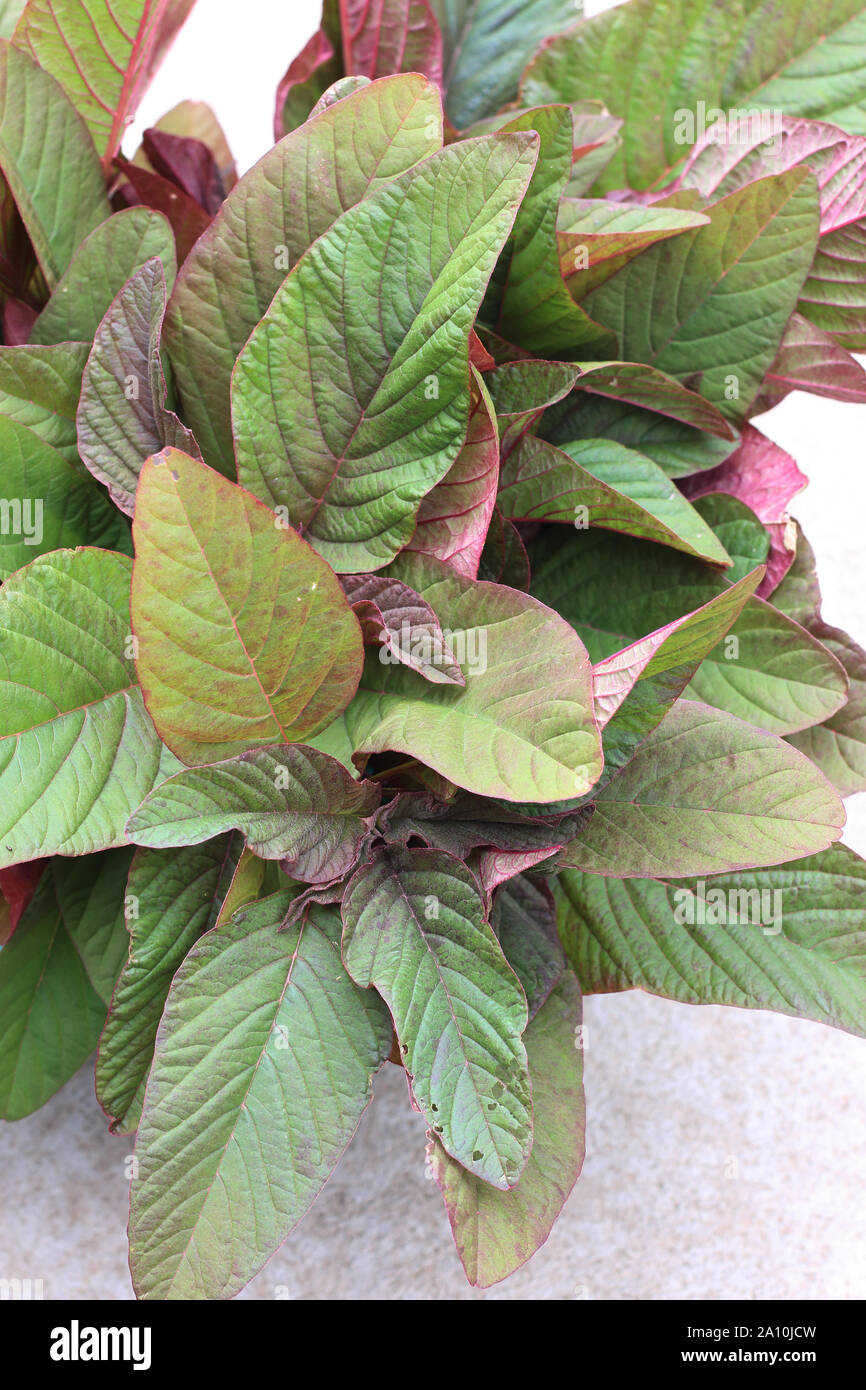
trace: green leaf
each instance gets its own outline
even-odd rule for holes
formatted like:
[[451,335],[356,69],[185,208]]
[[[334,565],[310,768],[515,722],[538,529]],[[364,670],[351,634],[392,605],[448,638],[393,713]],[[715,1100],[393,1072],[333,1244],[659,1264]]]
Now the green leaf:
[[210,766],[182,772],[162,783],[140,806],[126,827],[131,842],[158,848],[198,843],[233,828],[241,832],[249,849],[263,858],[281,860],[284,871],[298,881],[320,883],[334,880],[353,868],[381,795],[376,783],[356,781],[339,763],[317,750],[298,745],[255,750]]
[[527,111],[501,128],[503,133],[536,131],[540,141],[537,164],[514,224],[514,229],[498,265],[484,305],[483,316],[505,338],[540,356],[609,356],[617,351],[614,335],[590,319],[570,294],[561,270],[557,234],[558,209],[571,174],[573,154],[573,118],[568,105]]
[[781,863],[824,850],[839,837],[846,816],[840,799],[821,773],[803,756],[779,738],[710,707],[681,699],[638,749],[633,758],[599,792],[588,828],[559,855],[559,866],[621,878],[696,875]]
[[739,105],[746,99],[766,109],[783,109],[787,115],[830,118],[837,107],[862,100],[866,92],[866,11],[861,0],[832,0],[821,8],[803,4],[780,6],[771,0],[756,4],[751,0],[745,5],[746,17],[725,71],[722,99],[725,105]]
[[444,81],[447,114],[454,125],[462,129],[485,116],[493,114],[516,96],[520,73],[528,55],[546,39],[573,24],[580,15],[581,6],[573,0],[524,0],[518,5],[512,0],[429,0],[443,32],[445,62]]
[[43,555],[7,580],[0,591],[0,867],[56,853],[79,856],[125,843],[125,822],[154,784],[176,769],[176,762],[161,744],[143,704],[130,653],[129,596],[131,561],[124,556],[94,548]]
[[82,374],[89,350],[88,344],[67,342],[50,346],[25,345],[0,347],[0,413],[26,426],[59,452],[68,464],[83,472],[78,455],[76,427],[76,414],[80,392]]
[[[671,550],[652,547],[639,540],[591,530],[578,538],[565,534],[557,548],[546,542],[543,555],[533,553],[533,593],[558,611],[579,632],[595,663],[603,660],[621,648],[699,608],[726,589],[726,581],[696,561]],[[698,699],[776,733],[787,734],[822,721],[840,708],[846,698],[846,680],[837,660],[814,637],[768,603],[753,596],[725,640],[706,657],[692,680],[690,692]]]
[[507,959],[520,980],[527,998],[530,1024],[560,980],[565,967],[565,960],[557,932],[555,905],[548,886],[519,873],[499,887],[493,900],[491,924]]
[[866,350],[866,219],[829,233],[821,238],[798,305],[799,311],[808,321],[832,336],[839,345],[855,352]]
[[594,784],[601,770],[599,738],[592,712],[591,673],[584,646],[558,615],[525,595],[499,586],[462,579],[445,565],[428,557],[405,555],[394,565],[394,573],[423,595],[452,634],[466,679],[466,687],[433,686],[403,666],[385,666],[374,656],[368,656],[359,692],[344,715],[358,758],[363,754],[389,750],[407,753],[471,791],[508,800],[550,801],[583,794]]
[[105,484],[117,508],[132,516],[140,469],[147,458],[167,447],[177,447],[194,457],[198,455],[197,443],[168,404],[168,388],[159,350],[160,336],[166,305],[166,283],[162,261],[153,257],[134,273],[116,297],[96,331],[92,350],[84,370],[77,419],[79,448],[83,462],[95,477]]
[[693,505],[718,537],[733,560],[733,567],[726,572],[725,578],[730,582],[740,579],[767,561],[770,544],[769,534],[754,512],[744,502],[733,496],[721,492],[706,494],[696,499]]
[[129,1133],[137,1128],[159,1022],[174,974],[195,942],[214,925],[230,887],[243,845],[240,836],[223,835],[198,847],[164,850],[138,850],[133,860],[126,891],[126,909],[128,922],[127,957],[119,976],[100,1041],[96,1065],[96,1097],[112,1121],[111,1130]]
[[622,881],[569,871],[559,875],[560,931],[570,961],[587,993],[637,988],[689,1003],[711,1003],[765,1009],[811,1019],[866,1037],[866,936],[861,903],[866,892],[866,863],[845,846],[836,845],[821,854],[780,866],[681,882]]
[[3,463],[3,488],[6,495],[0,502],[0,579],[5,579],[39,555],[59,548],[91,544],[131,553],[129,526],[94,483],[74,470],[61,454],[30,429],[7,416],[0,415],[0,453]]
[[[469,336],[488,280],[508,234],[536,161],[537,137],[516,134],[453,144],[367,198],[348,212],[314,245],[285,281],[240,356],[233,375],[232,402],[239,481],[269,505],[285,506],[292,521],[338,571],[351,573],[381,568],[411,539],[421,499],[449,472],[466,438],[469,415]],[[418,227],[430,228],[430,235],[419,240]]]
[[7,1120],[19,1119],[39,1108],[79,1069],[95,1047],[105,1015],[106,1003],[121,963],[117,947],[124,941],[123,892],[129,861],[129,850],[93,858],[51,861],[43,873],[35,892],[13,936],[0,953],[0,1116]]
[[29,0],[15,35],[15,41],[61,84],[86,123],[107,168],[119,148],[125,129],[134,117],[139,102],[196,0],[96,0]]
[[635,256],[654,243],[706,224],[709,220],[705,213],[662,203],[654,205],[623,203],[600,199],[563,198],[559,206],[557,220],[557,242],[562,274],[573,297],[578,301],[613,275]]
[[110,214],[100,163],[86,127],[56,82],[25,53],[5,41],[0,41],[0,167],[30,238],[49,288],[55,287],[80,243]]
[[249,906],[194,947],[173,982],[160,1029],[136,1147],[140,1176],[131,1185],[130,1258],[136,1292],[143,1298],[191,1300],[231,1297],[256,1273],[302,1217],[334,1169],[370,1099],[372,1077],[388,1056],[393,1035],[382,1002],[356,988],[345,971],[329,931],[312,919],[278,932],[292,895],[283,893]]
[[12,34],[27,0],[0,0],[0,38],[10,38]]
[[478,1178],[502,1190],[513,1186],[525,1166],[532,1142],[532,1115],[526,1053],[521,1038],[527,1022],[526,998],[490,927],[477,880],[459,860],[439,850],[390,848],[355,874],[343,895],[343,955],[348,971],[360,987],[375,986],[390,1008],[415,1100],[448,1153]]
[[497,501],[505,516],[515,519],[562,522],[581,529],[596,526],[643,537],[717,564],[730,564],[730,557],[716,535],[660,468],[646,457],[615,442],[602,439],[574,441],[567,453],[544,441],[527,434],[503,460]]
[[147,462],[141,471],[133,532],[136,558],[132,589],[132,620],[138,643],[137,666],[147,705],[167,745],[188,763],[202,763],[275,742],[299,742],[325,728],[343,709],[357,688],[363,654],[360,628],[333,573],[312,549],[253,496],[195,459],[170,448]]
[[[735,430],[731,437],[720,437],[704,432],[706,424],[696,428],[668,416],[679,415],[701,398],[679,386],[681,398],[669,411],[665,409],[663,396],[646,401],[649,408],[636,407],[614,397],[590,393],[593,377],[568,400],[548,411],[542,425],[543,436],[560,447],[582,438],[603,438],[614,440],[651,458],[671,477],[675,478],[718,466],[736,449],[738,441]],[[725,418],[705,400],[702,405],[721,419]],[[652,368],[642,367],[641,372],[651,372]],[[665,414],[655,413],[660,405]],[[636,364],[627,364],[631,373]],[[617,374],[612,381],[620,381]]]
[[695,137],[681,113],[693,114],[697,93],[709,108],[717,105],[725,62],[737,32],[737,21],[742,13],[739,0],[720,6],[716,0],[634,0],[629,4],[599,14],[553,39],[532,61],[523,76],[520,95],[524,105],[598,98],[612,115],[625,118],[621,144],[595,186],[601,191],[628,187],[642,191],[683,158]]
[[91,341],[115,297],[137,269],[154,256],[161,260],[169,284],[173,283],[175,272],[175,246],[171,227],[161,214],[144,207],[135,207],[115,213],[93,231],[80,246],[46,306],[34,324],[30,341],[39,345],[74,341]]
[[230,416],[230,376],[237,357],[288,272],[301,256],[346,210],[442,146],[441,103],[437,89],[417,74],[384,79],[345,98],[283,139],[240,180],[183,265],[166,316],[164,344],[176,373],[186,420],[198,440],[207,461],[233,477],[235,465]]
[[[605,171],[597,187],[607,190],[628,186],[641,190],[664,180],[697,140],[719,117],[732,122],[743,109],[838,120],[840,107],[860,103],[866,93],[866,13],[861,0],[834,0],[822,6],[764,0],[730,0],[722,6],[712,0],[636,0],[597,16],[548,43],[524,74],[520,96],[524,105],[599,98],[614,115],[626,118],[622,146]],[[768,136],[776,133],[768,121]]]
[[[688,390],[677,381],[652,367],[635,362],[580,363],[581,372],[575,385],[575,391],[626,403],[667,416],[674,420],[716,436],[725,442],[726,450],[730,451],[730,442],[737,439],[736,431],[720,410],[694,391]],[[571,403],[580,416],[585,413],[590,402],[579,396]],[[672,476],[686,470],[681,468],[675,471],[669,470]],[[694,471],[694,466],[701,466],[700,460],[687,471]],[[587,437],[581,429],[579,437]]]
[[773,595],[774,604],[801,624],[833,654],[845,669],[849,685],[847,703],[826,721],[793,735],[789,741],[816,763],[843,795],[866,790],[866,654],[848,634],[826,623],[821,616],[822,599],[815,566],[815,558],[809,543],[798,529],[796,557],[793,565]]
[[579,1031],[582,1015],[580,992],[570,972],[558,985],[528,1028],[525,1037],[533,1093],[534,1141],[528,1163],[516,1187],[506,1193],[492,1188],[450,1158],[436,1137],[427,1149],[433,1174],[442,1192],[459,1255],[470,1284],[486,1288],[507,1277],[529,1259],[546,1240],[581,1170],[585,1144],[585,1111]]
[[680,697],[702,663],[732,627],[761,580],[764,570],[758,569],[723,590],[698,609],[672,621],[594,666],[593,677],[596,716],[602,731],[605,765],[598,788],[632,757],[636,749]]
[[584,309],[616,332],[623,359],[644,362],[683,381],[692,383],[732,421],[742,420],[776,354],[790,315],[794,311],[818,243],[818,185],[810,171],[796,168],[787,173],[757,180],[706,208],[711,225],[653,245],[585,299]]

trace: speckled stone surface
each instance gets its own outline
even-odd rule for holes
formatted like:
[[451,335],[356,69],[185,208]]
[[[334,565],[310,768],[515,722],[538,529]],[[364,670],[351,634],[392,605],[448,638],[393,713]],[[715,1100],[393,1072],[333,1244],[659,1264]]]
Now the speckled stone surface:
[[[588,1156],[583,1175],[547,1245],[528,1266],[494,1290],[475,1293],[464,1283],[437,1188],[424,1177],[424,1125],[408,1104],[403,1079],[392,1066],[377,1080],[376,1099],[343,1163],[295,1235],[242,1296],[259,1299],[714,1299],[866,1297],[866,1043],[812,1023],[746,1011],[689,1007],[635,993],[587,1000]],[[120,1299],[132,1297],[124,1250],[129,1140],[109,1137],[86,1068],[42,1112],[16,1125],[0,1125],[0,1277],[43,1278],[46,1297]],[[818,553],[825,594],[825,617],[866,641],[865,469],[862,408],[799,396],[760,424],[795,455],[814,483],[795,509]],[[847,841],[866,855],[866,795],[850,800]]]

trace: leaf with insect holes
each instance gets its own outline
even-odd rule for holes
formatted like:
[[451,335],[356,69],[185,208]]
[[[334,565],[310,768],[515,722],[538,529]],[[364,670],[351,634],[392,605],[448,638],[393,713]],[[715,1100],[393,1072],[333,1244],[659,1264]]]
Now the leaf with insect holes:
[[86,123],[107,168],[119,148],[122,137],[161,61],[194,5],[195,0],[29,0],[15,34],[15,41],[61,84]]
[[636,451],[604,439],[574,441],[567,452],[528,434],[513,448],[502,464],[497,502],[506,517],[524,520],[555,521],[578,527],[598,526],[651,540],[715,564],[728,565],[731,559],[717,536],[656,464]]
[[301,256],[348,209],[442,146],[441,103],[437,89],[417,74],[390,78],[359,90],[283,139],[240,180],[184,264],[167,311],[164,340],[168,356],[176,372],[186,420],[209,463],[234,477],[235,460],[230,417],[230,377],[237,357],[288,272]]
[[292,900],[285,891],[243,908],[230,922],[208,933],[191,951],[175,977],[165,1007],[136,1143],[138,1175],[131,1183],[130,1260],[135,1291],[145,1299],[176,1300],[228,1298],[238,1291],[277,1249],[320,1192],[352,1136],[372,1094],[372,1078],[389,1055],[393,1035],[385,1008],[375,994],[357,989],[341,964],[331,913],[315,913],[302,923],[278,931]]
[[78,1070],[95,1047],[125,946],[124,892],[131,851],[123,849],[91,859],[73,860],[53,859],[45,870],[13,936],[0,953],[0,1115],[7,1120],[19,1119],[39,1108]]
[[115,1131],[130,1133],[137,1128],[157,1031],[170,985],[186,954],[204,932],[214,926],[241,855],[242,837],[224,834],[200,846],[161,850],[138,849],[133,860],[126,888],[128,918],[128,957],[119,975],[100,1040],[96,1066],[96,1094]]
[[4,40],[0,42],[0,169],[18,208],[49,288],[56,286],[82,240],[111,214],[99,161],[87,128],[52,77],[17,47]]
[[353,868],[381,797],[376,783],[356,781],[342,765],[318,750],[302,746],[280,746],[254,750],[209,766],[186,770],[166,780],[142,803],[127,825],[127,837],[134,843],[159,848],[198,843],[232,829],[240,831],[249,849],[264,859],[279,859],[285,872],[298,881],[314,883],[332,882]]
[[32,343],[55,344],[70,340],[91,341],[115,297],[138,269],[154,256],[161,261],[169,285],[173,284],[175,273],[175,245],[171,228],[163,215],[148,208],[130,208],[115,214],[102,223],[81,243],[48,303],[35,322],[30,339]]
[[617,880],[567,870],[559,876],[560,932],[570,961],[587,994],[637,988],[690,1003],[712,1003],[764,1009],[811,1019],[866,1037],[866,950],[861,903],[866,892],[866,863],[845,846],[836,845],[822,853],[781,866],[718,874],[709,879],[666,882]]
[[[533,594],[559,611],[581,635],[594,662],[600,662],[627,645],[697,609],[726,590],[726,580],[686,555],[625,536],[592,528],[578,538],[565,532],[558,543],[546,543],[543,556],[533,545]],[[844,705],[847,692],[844,672],[834,657],[804,628],[757,597],[751,597],[725,640],[704,658],[688,689],[693,696],[770,731],[786,735],[821,721]]]
[[533,1096],[534,1133],[533,1150],[517,1185],[508,1192],[496,1190],[450,1158],[437,1137],[433,1135],[427,1151],[433,1175],[442,1192],[460,1259],[470,1283],[485,1288],[502,1280],[528,1260],[546,1240],[581,1171],[585,1149],[585,1112],[582,1053],[579,1042],[582,1013],[580,991],[570,971],[553,991],[527,1029],[525,1039]]
[[138,644],[137,666],[147,705],[166,743],[187,763],[205,763],[274,742],[300,742],[324,729],[349,702],[357,686],[364,654],[359,626],[333,573],[312,549],[251,494],[180,451],[168,450],[146,462],[140,477],[133,532],[136,553],[131,602],[133,628]]
[[390,848],[355,873],[343,896],[343,957],[351,977],[362,987],[376,986],[391,1011],[414,1098],[447,1151],[478,1178],[502,1190],[514,1185],[525,1166],[532,1141],[532,1115],[525,1049],[520,1039],[528,1018],[525,996],[490,927],[477,881],[461,862],[440,850]]
[[[411,538],[421,500],[449,472],[465,440],[469,415],[469,337],[488,279],[508,234],[535,164],[538,139],[533,135],[494,136],[452,145],[366,198],[318,241],[285,280],[240,356],[233,375],[232,402],[239,480],[270,505],[286,506],[291,520],[339,573],[383,568]],[[418,239],[418,226],[431,229],[428,239]]]
[[7,495],[1,504],[3,523],[0,533],[0,579],[5,579],[39,555],[65,547],[98,545],[131,554],[131,543],[128,525],[92,480],[82,476],[53,448],[30,429],[0,414],[0,454],[3,460],[3,488]]
[[841,800],[822,774],[803,756],[778,737],[705,705],[681,699],[637,750],[633,758],[599,791],[592,820],[579,838],[561,852],[559,866],[620,878],[661,877],[719,873],[757,865],[771,865],[822,851],[839,838],[846,817]]
[[125,556],[99,549],[59,550],[38,558],[7,580],[0,591],[0,867],[52,854],[87,854],[126,843],[123,826],[148,791],[178,766],[161,742],[144,706],[131,655],[129,604],[131,561]]
[[601,772],[600,742],[592,711],[591,668],[581,641],[556,614],[527,596],[501,586],[461,579],[449,567],[429,557],[406,554],[391,569],[426,599],[453,636],[466,680],[465,688],[446,685],[433,686],[403,666],[385,666],[374,656],[368,656],[360,688],[344,716],[357,756],[387,750],[405,752],[474,793],[514,800],[549,801],[585,793]]
[[82,460],[94,476],[107,487],[114,503],[130,517],[133,513],[139,473],[145,460],[169,446],[198,457],[197,443],[168,404],[168,388],[159,350],[160,336],[166,303],[165,275],[161,261],[154,257],[135,272],[113,301],[98,328],[84,372],[77,416],[78,440]]

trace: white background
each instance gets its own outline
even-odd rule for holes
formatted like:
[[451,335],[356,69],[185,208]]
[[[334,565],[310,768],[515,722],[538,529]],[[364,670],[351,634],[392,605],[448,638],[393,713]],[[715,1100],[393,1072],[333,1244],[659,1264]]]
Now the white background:
[[[461,1277],[436,1189],[423,1178],[424,1127],[408,1108],[403,1083],[393,1067],[377,1082],[377,1099],[344,1163],[291,1241],[254,1282],[245,1297],[342,1298],[814,1298],[866,1296],[866,1206],[862,1194],[866,1043],[807,1022],[736,1010],[694,1009],[634,993],[588,1000],[589,1149],[584,1175],[549,1243],[529,1267],[487,1295],[470,1292]],[[46,1278],[46,1297],[130,1297],[124,1250],[126,1187],[122,1168],[130,1141],[108,1138],[86,1069],[45,1111],[14,1127],[5,1127],[0,1182],[5,1272]],[[208,100],[222,120],[242,170],[270,146],[275,87],[288,62],[318,25],[319,0],[201,0],[152,88],[125,148],[132,152],[139,131],[184,97]],[[817,551],[825,596],[825,617],[866,642],[864,408],[796,394],[760,423],[813,481],[794,509]],[[850,800],[848,841],[866,853],[866,795]]]

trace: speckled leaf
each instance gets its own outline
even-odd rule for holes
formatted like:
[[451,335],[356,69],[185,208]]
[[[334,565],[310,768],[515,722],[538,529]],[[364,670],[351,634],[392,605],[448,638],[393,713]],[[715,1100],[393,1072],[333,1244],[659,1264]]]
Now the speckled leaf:
[[[339,572],[350,573],[382,568],[411,537],[422,498],[449,472],[465,441],[469,415],[469,335],[491,272],[506,239],[536,161],[536,135],[491,136],[449,146],[351,209],[320,239],[285,280],[239,358],[233,375],[232,406],[239,480],[265,502],[287,507],[289,518]],[[429,237],[418,239],[420,226],[431,229]]]
[[178,1300],[227,1298],[239,1290],[276,1250],[322,1189],[355,1130],[372,1094],[372,1077],[387,1057],[393,1037],[386,1012],[377,998],[357,989],[343,968],[329,931],[314,918],[278,932],[292,896],[282,893],[247,907],[195,945],[174,980],[160,1027],[136,1147],[140,1175],[131,1184],[130,1257],[135,1289],[142,1298]]
[[532,1116],[526,1054],[521,1038],[528,1017],[525,995],[490,926],[477,881],[461,862],[440,850],[390,848],[356,872],[343,895],[343,956],[351,976],[361,987],[375,986],[390,1008],[415,1100],[449,1154],[480,1179],[502,1190],[513,1186],[525,1166],[532,1142]]
[[556,988],[528,1027],[525,1037],[533,1095],[534,1129],[533,1149],[519,1183],[509,1192],[502,1192],[481,1181],[450,1158],[435,1136],[427,1150],[432,1172],[442,1192],[460,1258],[470,1283],[485,1288],[507,1277],[529,1259],[545,1241],[579,1175],[584,1158],[585,1108],[582,1075],[583,1052],[578,1044],[582,1013],[580,991],[570,971]]
[[147,705],[166,743],[187,763],[203,763],[276,742],[299,742],[325,728],[347,704],[356,689],[363,656],[360,628],[332,572],[307,544],[252,495],[178,450],[167,450],[146,462],[140,477],[133,533],[136,555],[132,589],[132,619],[138,647],[137,666]]

